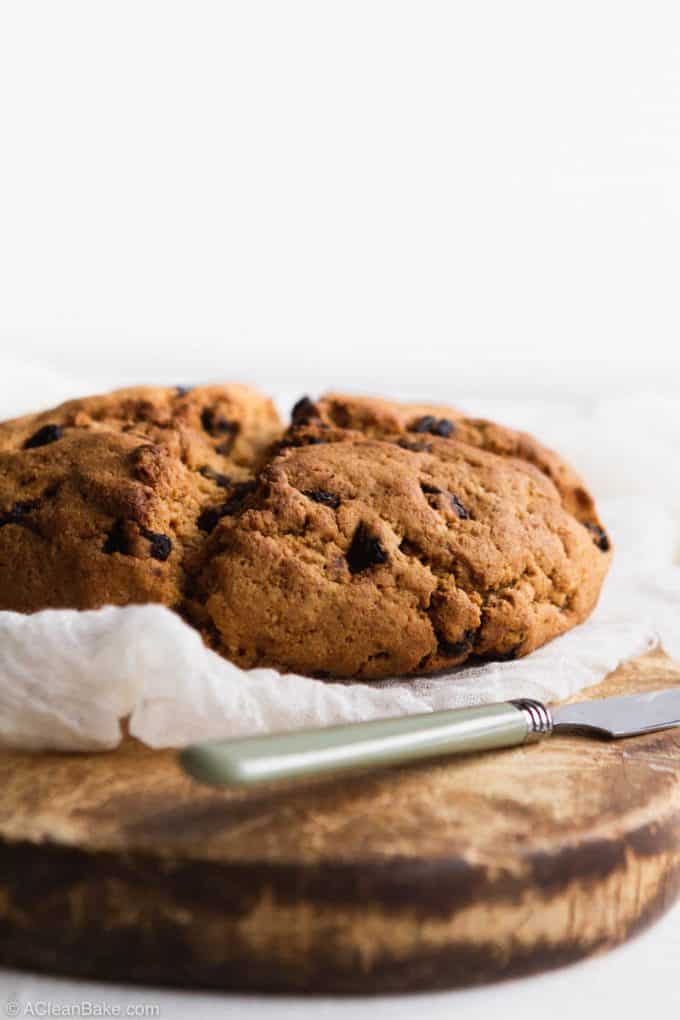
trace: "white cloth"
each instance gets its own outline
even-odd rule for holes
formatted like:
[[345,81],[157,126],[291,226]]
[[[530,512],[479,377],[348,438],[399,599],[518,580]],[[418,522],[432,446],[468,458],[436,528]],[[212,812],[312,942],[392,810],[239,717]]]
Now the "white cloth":
[[[121,720],[128,718],[131,733],[152,747],[181,746],[191,741],[413,713],[526,696],[554,702],[599,681],[620,663],[658,644],[680,659],[680,568],[673,563],[680,536],[680,480],[673,461],[680,446],[680,407],[649,394],[631,400],[609,399],[584,409],[578,402],[516,404],[508,400],[481,401],[466,409],[521,427],[529,427],[570,459],[585,475],[599,499],[601,514],[616,545],[615,560],[597,609],[586,623],[522,660],[459,669],[447,675],[376,683],[329,683],[263,669],[243,671],[204,647],[197,633],[172,612],[160,606],[110,607],[91,612],[51,610],[29,616],[0,612],[0,746],[91,750],[112,748],[121,740]],[[0,398],[0,416],[28,408],[20,383],[31,380],[30,401],[45,403],[82,391],[82,386],[52,375],[39,378],[31,369],[3,364],[6,386]],[[464,395],[451,392],[450,402],[465,405]],[[447,399],[438,385],[431,399]]]

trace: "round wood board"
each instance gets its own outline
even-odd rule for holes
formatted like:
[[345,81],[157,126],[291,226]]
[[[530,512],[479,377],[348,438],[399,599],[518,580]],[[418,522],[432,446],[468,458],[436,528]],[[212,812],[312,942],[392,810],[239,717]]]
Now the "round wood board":
[[[130,740],[114,753],[85,755],[1,753],[0,762],[0,958],[2,964],[80,976],[231,989],[368,993],[449,987],[544,970],[614,946],[661,914],[680,892],[680,729],[617,742],[558,736],[533,746],[285,788],[223,793],[197,786],[181,774],[171,752],[154,752]],[[680,668],[655,652],[625,666],[580,698],[680,685]]]

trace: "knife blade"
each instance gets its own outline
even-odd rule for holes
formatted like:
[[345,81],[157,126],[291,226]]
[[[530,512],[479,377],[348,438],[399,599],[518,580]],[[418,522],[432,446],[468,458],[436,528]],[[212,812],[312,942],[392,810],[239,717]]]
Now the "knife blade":
[[553,730],[567,730],[589,732],[615,739],[639,735],[680,725],[680,688],[669,688],[640,694],[616,696],[603,699],[579,702],[552,709]]
[[680,687],[596,700],[584,701],[551,709],[539,701],[527,698],[487,705],[330,727],[207,742],[189,746],[179,753],[180,766],[194,779],[216,787],[249,786],[267,782],[397,764],[436,757],[517,746],[548,737],[555,732],[580,732],[584,735],[616,739],[631,737],[680,725]]

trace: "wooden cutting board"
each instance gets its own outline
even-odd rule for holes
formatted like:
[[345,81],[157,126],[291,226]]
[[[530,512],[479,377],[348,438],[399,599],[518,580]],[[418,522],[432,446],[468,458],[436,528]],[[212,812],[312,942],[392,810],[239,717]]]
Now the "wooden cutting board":
[[[130,740],[116,752],[94,755],[0,754],[0,963],[64,974],[227,989],[366,993],[446,987],[486,981],[553,967],[616,945],[660,915],[680,892],[680,729],[614,743],[564,737],[517,749],[280,789],[222,793],[194,785],[179,772],[171,753],[153,752]],[[656,652],[623,667],[585,695],[598,697],[680,684],[680,669]]]

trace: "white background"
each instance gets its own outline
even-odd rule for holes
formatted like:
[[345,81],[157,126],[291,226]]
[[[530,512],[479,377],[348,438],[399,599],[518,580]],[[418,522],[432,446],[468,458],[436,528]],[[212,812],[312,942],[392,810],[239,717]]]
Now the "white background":
[[89,377],[104,366],[113,382],[232,376],[368,385],[411,382],[425,392],[435,382],[458,387],[468,378],[550,381],[637,378],[640,365],[677,357],[680,321],[680,10],[675,2],[399,2],[344,1],[208,2],[0,0],[0,341]]
[[[179,383],[211,378],[243,378],[292,391],[333,385],[469,399],[478,389],[535,394],[629,392],[641,388],[678,393],[680,316],[680,9],[675,2],[370,2],[273,2],[0,0],[0,343],[6,356],[32,359],[36,369],[58,368],[87,381]],[[679,924],[677,913],[655,932],[606,960],[547,978],[492,990],[428,1001],[433,1016],[463,1004],[480,1016],[506,1001],[528,1016],[602,1013],[603,1002],[623,1016],[644,1006],[637,992],[678,1004]],[[250,999],[242,1015],[289,1015],[283,1005]],[[357,1003],[313,1009],[313,1016],[360,1016]],[[425,1000],[403,1000],[401,1007],[418,1017]]]

